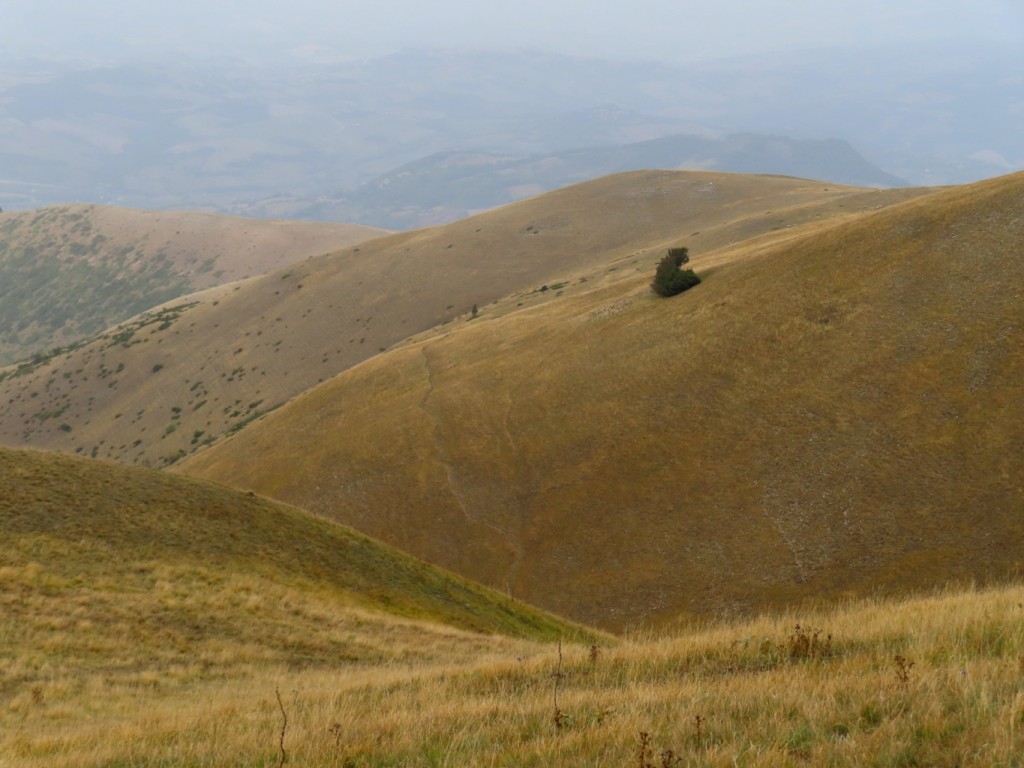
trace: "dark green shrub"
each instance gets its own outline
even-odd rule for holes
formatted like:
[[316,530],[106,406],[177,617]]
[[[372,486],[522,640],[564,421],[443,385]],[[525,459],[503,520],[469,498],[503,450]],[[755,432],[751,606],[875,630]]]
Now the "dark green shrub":
[[654,292],[662,296],[674,296],[696,285],[701,282],[692,269],[681,270],[681,266],[689,262],[688,248],[684,247],[677,247],[669,249],[658,265],[651,287]]

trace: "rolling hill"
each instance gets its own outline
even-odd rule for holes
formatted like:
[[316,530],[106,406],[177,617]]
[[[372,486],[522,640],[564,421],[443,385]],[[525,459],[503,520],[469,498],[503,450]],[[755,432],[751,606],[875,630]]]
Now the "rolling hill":
[[[0,450],[0,607],[0,662],[0,752],[6,762],[81,765],[62,743],[89,738],[114,751],[134,751],[139,741],[158,732],[181,733],[181,712],[222,695],[243,706],[256,679],[261,697],[297,679],[318,679],[330,674],[350,686],[361,678],[394,676],[408,679],[418,668],[535,654],[541,642],[561,637],[582,642],[598,635],[416,560],[342,526],[276,502],[155,471],[42,452]],[[180,747],[174,736],[145,755]]]
[[353,225],[254,220],[190,213],[141,211],[96,205],[66,205],[15,213],[0,213],[0,365],[92,337],[113,325],[179,296],[222,284],[263,274],[308,256],[330,251],[384,234],[382,230]]
[[[262,584],[266,589],[304,591],[311,604],[367,615],[431,622],[471,631],[551,639],[563,634],[584,637],[577,628],[398,552],[348,528],[277,502],[209,483],[140,468],[46,452],[0,449],[0,521],[6,546],[3,555],[4,576],[22,592],[47,601],[54,610],[77,594],[91,597],[118,615],[112,625],[101,626],[99,617],[80,612],[85,619],[96,622],[95,632],[113,637],[119,632],[165,630],[188,613],[188,605],[167,612],[177,591],[196,592],[191,605],[211,609],[200,618],[211,626],[180,627],[195,642],[245,636],[231,628],[249,610],[263,610],[270,635],[289,607],[269,600],[244,600],[229,593],[234,575],[250,584],[240,592],[258,593]],[[212,615],[215,601],[226,600],[218,615]],[[44,626],[49,620],[42,612],[32,619]],[[96,662],[118,665],[116,658]],[[268,648],[280,638],[267,637]]]
[[[413,341],[357,366],[179,466],[182,471],[264,493],[346,522],[416,555],[575,619],[616,630],[638,623],[666,625],[691,615],[719,615],[876,591],[905,593],[954,580],[999,579],[1019,571],[1024,543],[1024,351],[1021,307],[1024,174],[930,194],[878,210],[693,254],[702,285],[674,299],[658,299],[648,289],[651,261],[616,282],[593,282],[555,302],[461,325]],[[688,241],[678,217],[671,244]]]
[[50,449],[155,466],[167,465],[224,435],[240,429],[299,394],[417,334],[470,318],[474,305],[485,319],[568,297],[648,268],[660,249],[685,237],[695,255],[760,235],[784,240],[802,225],[812,226],[923,194],[924,190],[867,190],[789,178],[694,172],[637,172],[613,176],[550,193],[447,226],[378,238],[334,253],[318,256],[210,296],[196,296],[131,320],[78,348],[44,356],[0,371],[0,444]]
[[1012,763],[1024,745],[1020,721],[1020,657],[1024,649],[1021,587],[950,592],[903,602],[875,601],[690,629],[677,635],[615,639],[592,633],[430,567],[344,528],[278,503],[163,473],[40,452],[0,450],[0,638],[0,753],[7,764],[28,768],[99,768],[112,766],[371,765],[657,765],[682,761],[727,764],[740,753],[752,767],[786,764],[987,766]]

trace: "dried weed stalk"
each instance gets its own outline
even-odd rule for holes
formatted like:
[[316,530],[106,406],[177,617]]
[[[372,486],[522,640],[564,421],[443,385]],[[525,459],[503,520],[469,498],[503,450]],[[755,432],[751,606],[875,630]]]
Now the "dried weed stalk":
[[280,755],[278,764],[278,768],[283,768],[287,759],[285,748],[285,739],[288,722],[288,719],[278,687],[275,689],[275,693],[282,717],[282,724],[279,737],[279,745]]
[[824,658],[832,655],[832,637],[830,633],[824,634],[823,630],[810,627],[805,627],[797,624],[793,633],[787,640],[786,648],[790,659],[805,659]]
[[900,655],[896,655],[894,658],[895,671],[898,684],[905,686],[909,685],[910,679],[910,674],[912,669],[916,664]]
[[552,675],[553,683],[553,701],[554,711],[553,720],[556,730],[560,730],[567,725],[568,716],[560,709],[558,697],[561,680],[564,678],[563,665],[562,638],[559,638],[558,647],[558,664],[556,670]]

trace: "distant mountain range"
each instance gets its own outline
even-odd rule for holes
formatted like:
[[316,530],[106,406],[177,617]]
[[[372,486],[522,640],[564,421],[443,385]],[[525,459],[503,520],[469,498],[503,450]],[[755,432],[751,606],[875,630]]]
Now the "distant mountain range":
[[[1019,138],[1024,132],[1020,51],[1011,46],[972,49],[930,44],[906,48],[807,51],[689,66],[591,60],[535,52],[411,51],[370,61],[275,69],[225,62],[123,63],[101,67],[35,61],[0,64],[0,206],[8,211],[76,201],[142,208],[184,208],[267,216],[318,216],[349,220],[348,211],[393,225],[438,221],[564,183],[627,168],[693,166],[805,176],[831,182],[894,183],[892,176],[917,184],[963,183],[1024,167]],[[399,174],[425,175],[432,164],[446,169],[431,172],[458,203],[396,184]],[[867,159],[836,162],[841,140]],[[466,168],[466,157],[478,157],[499,179],[487,180],[482,168]],[[642,146],[653,139],[684,146]],[[470,174],[453,173],[453,160]]]
[[865,160],[847,143],[840,140],[796,140],[779,136],[737,134],[720,139],[678,135],[618,146],[601,146],[525,155],[515,155],[478,152],[443,152],[403,166],[337,198],[321,198],[313,202],[285,198],[258,202],[247,212],[283,214],[320,220],[358,221],[390,229],[406,229],[444,223],[546,191],[618,172],[649,169],[702,169],[744,173],[780,174],[858,186],[879,187],[908,186],[909,182],[882,171]]

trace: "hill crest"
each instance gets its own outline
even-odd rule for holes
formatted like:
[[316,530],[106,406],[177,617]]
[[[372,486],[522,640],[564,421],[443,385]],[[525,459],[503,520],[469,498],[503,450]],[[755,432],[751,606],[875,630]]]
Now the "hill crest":
[[7,544],[5,567],[43,571],[54,588],[124,592],[126,601],[146,599],[136,591],[152,585],[153,571],[180,569],[206,576],[212,586],[231,574],[312,594],[326,595],[337,609],[358,609],[368,615],[397,617],[444,624],[465,630],[549,639],[583,630],[390,548],[351,529],[278,502],[213,484],[146,469],[46,452],[0,449],[0,526]]
[[661,249],[686,237],[695,256],[753,236],[788,237],[797,229],[925,193],[921,190],[861,190],[794,179],[699,172],[635,172],[585,183],[444,227],[393,235],[303,261],[291,267],[231,288],[226,294],[140,317],[81,347],[0,372],[0,396],[11,406],[0,414],[0,441],[11,446],[32,446],[155,466],[167,465],[228,433],[237,430],[304,391],[414,336],[468,317],[474,304],[490,318],[566,297],[645,268]]
[[398,546],[575,619],[618,630],[635,622],[668,623],[686,615],[751,610],[853,592],[898,591],[963,579],[1001,578],[1016,571],[1024,538],[1018,514],[1024,503],[1024,406],[1018,384],[1024,373],[1019,304],[1024,174],[943,191],[776,241],[748,241],[691,263],[705,280],[698,288],[669,301],[651,296],[646,273],[396,350],[345,373],[228,440],[183,463],[181,470],[276,496],[348,522]]

